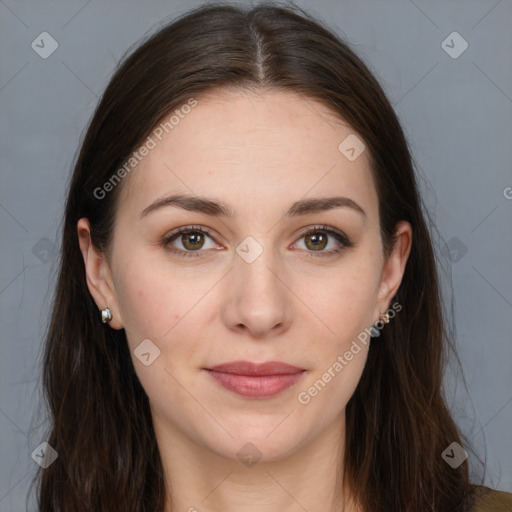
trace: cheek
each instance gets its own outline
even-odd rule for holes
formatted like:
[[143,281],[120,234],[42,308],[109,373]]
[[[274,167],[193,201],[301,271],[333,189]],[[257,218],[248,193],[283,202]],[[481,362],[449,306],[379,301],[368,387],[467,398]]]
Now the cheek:
[[310,374],[297,391],[296,396],[297,401],[304,410],[304,414],[316,414],[312,411],[323,411],[323,422],[328,423],[343,410],[353,394],[361,377],[366,361],[371,338],[369,332],[377,299],[379,263],[370,258],[359,255],[347,262],[328,280],[309,280],[312,292],[309,304],[319,319],[315,318],[313,322],[303,322],[304,334],[303,340],[308,356]]
[[[154,384],[148,381],[162,378],[166,380],[166,376],[157,377],[156,369],[166,369],[173,374],[183,372],[184,367],[196,367],[203,363],[204,349],[200,344],[205,334],[205,318],[211,317],[220,300],[213,301],[208,293],[214,283],[197,277],[195,281],[183,276],[179,269],[169,270],[169,266],[158,264],[145,264],[143,254],[138,257],[131,255],[118,261],[118,267],[123,271],[118,273],[115,285],[124,328],[134,365],[141,380],[150,387]],[[156,349],[149,345],[159,355],[150,366],[146,367],[137,360],[137,349],[143,341],[148,339],[155,345]],[[144,370],[150,368],[149,374]]]
[[133,349],[138,343],[147,338],[157,340],[177,322],[182,314],[183,302],[180,298],[180,293],[173,289],[171,279],[163,278],[161,269],[154,265],[144,264],[144,258],[132,254],[127,257],[119,259],[117,267],[119,271],[115,277],[115,285],[118,304],[123,320],[123,325],[129,342]]
[[[140,382],[151,401],[159,408],[168,408],[169,402],[180,403],[188,396],[176,382],[175,377],[181,382],[181,373],[197,347],[194,339],[195,335],[190,329],[190,321],[194,318],[193,311],[187,315],[191,302],[184,294],[185,288],[180,286],[175,280],[163,279],[161,269],[141,264],[141,260],[135,261],[124,261],[123,274],[118,276],[116,288],[126,336],[135,371]],[[144,362],[144,353],[150,354]]]
[[[156,289],[151,286],[144,274],[140,274],[124,284],[120,288],[120,292],[118,298],[119,305],[123,319],[124,328],[127,335],[128,339],[132,345],[145,338],[156,339],[160,333],[161,327],[160,323],[164,316],[164,302],[155,298],[161,296]],[[169,324],[173,320],[168,317]]]
[[314,416],[317,427],[329,425],[345,408],[353,394],[360,380],[365,364],[368,351],[368,346],[361,345],[357,354],[353,355],[349,362],[342,356],[333,359],[317,373],[311,376],[297,392],[296,399],[302,410],[302,414],[309,416]]
[[378,279],[376,268],[362,258],[357,262],[355,261],[332,273],[326,278],[314,280],[308,280],[307,286],[302,286],[298,294],[301,298],[305,296],[304,304],[315,317],[315,327],[320,329],[317,334],[325,340],[327,346],[340,350],[363,330],[371,325],[373,312],[377,301]]
[[370,340],[369,329],[375,301],[375,294],[372,282],[363,279],[349,278],[336,285],[331,285],[328,290],[317,295],[318,315],[322,321],[315,323],[318,328],[312,328],[310,324],[304,324],[304,328],[309,330],[303,340],[307,347],[310,374],[296,393],[297,402],[306,408],[304,412],[313,411],[324,411],[322,421],[328,423],[343,410],[357,387],[366,362]]

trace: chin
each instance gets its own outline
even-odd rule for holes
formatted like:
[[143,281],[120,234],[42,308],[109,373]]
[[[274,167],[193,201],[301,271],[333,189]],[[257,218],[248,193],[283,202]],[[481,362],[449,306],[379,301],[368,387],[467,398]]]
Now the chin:
[[233,460],[237,460],[250,466],[251,461],[270,462],[277,461],[285,458],[295,452],[303,443],[305,439],[297,437],[290,430],[290,425],[284,428],[285,421],[278,427],[266,425],[260,429],[251,428],[245,429],[239,429],[235,431],[228,428],[233,437],[226,436],[213,442],[209,442],[207,446],[219,455],[225,458]]

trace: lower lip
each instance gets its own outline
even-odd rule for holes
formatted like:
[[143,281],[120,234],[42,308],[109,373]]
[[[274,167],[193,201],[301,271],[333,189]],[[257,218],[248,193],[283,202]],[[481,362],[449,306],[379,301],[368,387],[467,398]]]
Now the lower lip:
[[207,370],[210,375],[225,388],[238,394],[243,396],[255,398],[264,398],[276,395],[287,389],[300,379],[304,372],[294,374],[259,376],[251,376],[220,372],[211,370]]

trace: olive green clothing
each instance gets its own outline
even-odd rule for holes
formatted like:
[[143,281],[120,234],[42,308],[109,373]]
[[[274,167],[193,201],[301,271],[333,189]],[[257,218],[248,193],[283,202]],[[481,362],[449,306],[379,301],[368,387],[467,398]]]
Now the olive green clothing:
[[512,512],[512,494],[506,492],[494,490],[484,486],[474,486],[474,501],[470,512]]

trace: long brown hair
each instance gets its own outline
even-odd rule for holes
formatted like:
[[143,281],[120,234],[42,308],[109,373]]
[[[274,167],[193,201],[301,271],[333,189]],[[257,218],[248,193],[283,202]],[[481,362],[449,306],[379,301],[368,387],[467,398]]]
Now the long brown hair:
[[59,271],[51,319],[47,330],[43,367],[43,387],[52,422],[47,441],[58,453],[58,459],[38,474],[40,512],[103,511],[161,512],[166,501],[162,465],[154,434],[148,398],[136,376],[123,330],[113,330],[101,323],[97,307],[88,290],[76,229],[78,219],[89,218],[93,245],[107,254],[111,243],[118,195],[123,181],[100,199],[95,191],[111,179],[165,115],[194,99],[220,88],[291,91],[322,102],[361,134],[371,157],[373,177],[379,200],[380,225],[385,256],[392,249],[395,224],[402,219],[411,222],[414,240],[403,279],[395,298],[404,308],[382,332],[378,342],[372,343],[360,382],[346,409],[346,439],[342,478],[366,512],[451,512],[464,510],[470,488],[466,462],[453,470],[440,455],[453,441],[463,442],[442,395],[443,368],[450,340],[445,325],[434,250],[408,144],[393,108],[372,73],[346,42],[300,8],[267,3],[251,8],[216,3],[195,8],[152,34],[122,59],[103,95],[89,125],[71,177],[65,211]]

